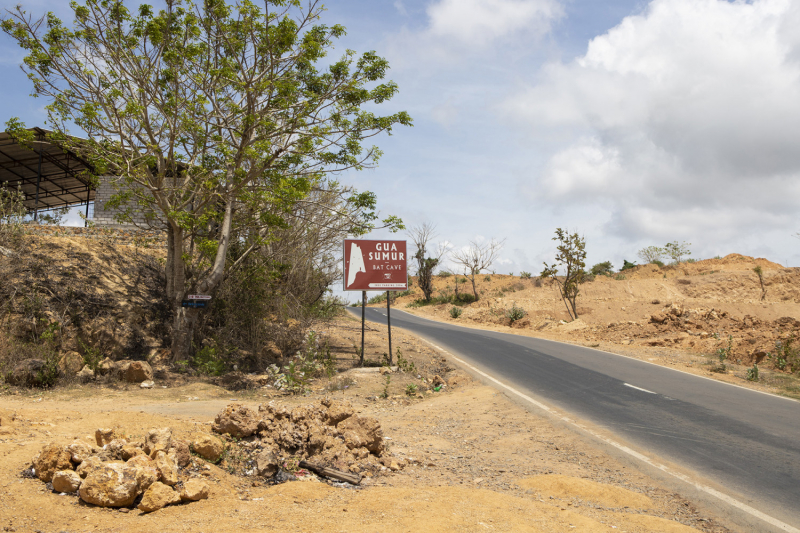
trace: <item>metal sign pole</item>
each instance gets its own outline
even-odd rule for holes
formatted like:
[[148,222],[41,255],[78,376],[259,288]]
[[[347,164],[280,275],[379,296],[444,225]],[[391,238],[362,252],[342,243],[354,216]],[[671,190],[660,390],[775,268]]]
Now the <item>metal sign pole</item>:
[[362,291],[362,314],[361,343],[360,362],[360,366],[364,366],[364,352],[365,340],[364,342],[365,334],[365,317],[366,295],[366,291]]
[[391,292],[387,291],[387,319],[388,331],[389,353],[389,357],[388,361],[390,366],[392,366],[393,359],[392,350],[391,324],[390,319],[390,293]]

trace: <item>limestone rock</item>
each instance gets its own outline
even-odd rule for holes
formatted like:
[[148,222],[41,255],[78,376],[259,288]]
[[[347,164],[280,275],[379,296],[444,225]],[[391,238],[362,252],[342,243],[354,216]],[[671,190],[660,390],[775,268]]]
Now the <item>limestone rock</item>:
[[16,365],[6,377],[6,381],[11,385],[20,386],[34,387],[42,385],[42,372],[45,366],[44,360],[40,359],[27,359]]
[[147,389],[151,389],[155,386],[154,381],[150,380],[146,381],[144,381],[140,383],[140,388]]
[[131,383],[141,383],[145,381],[149,381],[153,379],[153,373],[152,369],[148,363],[144,361],[138,361],[122,360],[117,362],[117,364],[114,370],[119,380]]
[[117,364],[108,357],[106,357],[98,363],[97,370],[98,375],[106,375],[114,372],[116,368]]
[[76,373],[76,378],[82,383],[87,383],[95,378],[95,373],[88,365],[84,365],[80,371]]
[[95,433],[95,438],[97,445],[101,447],[106,445],[112,442],[115,438],[114,430],[110,428],[98,428]]
[[180,499],[184,501],[198,501],[202,499],[208,499],[210,491],[209,486],[204,480],[193,478],[184,483],[183,488],[180,494]]
[[271,450],[263,450],[256,457],[256,471],[259,476],[270,478],[276,474],[279,468],[279,462],[277,457]]
[[171,428],[160,428],[162,429],[152,428],[145,437],[143,449],[153,459],[156,451],[168,451],[171,445],[172,433]]
[[144,451],[139,447],[132,444],[125,444],[120,451],[119,455],[122,460],[128,461],[132,458],[137,456],[146,455]]
[[160,482],[156,482],[149,487],[144,493],[143,497],[137,508],[146,513],[152,512],[163,508],[168,505],[181,502],[181,496],[170,487]]
[[100,467],[91,471],[86,477],[80,486],[79,493],[81,499],[88,503],[104,507],[126,507],[131,506],[139,493],[136,475],[136,469],[123,464],[115,463],[105,463]]
[[177,465],[171,457],[165,452],[160,450],[156,452],[154,460],[155,466],[159,473],[163,483],[170,486],[174,486],[178,481],[178,470]]
[[81,441],[75,441],[67,447],[68,451],[70,452],[71,458],[72,463],[79,465],[91,456],[92,452],[91,447],[87,444]]
[[236,438],[244,438],[252,435],[257,431],[259,419],[256,413],[250,409],[240,404],[230,404],[217,415],[212,429],[216,432],[222,434],[229,434]]
[[337,425],[337,429],[341,432],[349,449],[361,447],[365,447],[371,452],[378,455],[383,451],[384,447],[382,430],[379,422],[376,418],[352,416]]
[[329,402],[327,409],[327,413],[328,423],[331,425],[335,425],[352,416],[355,414],[355,410],[350,402],[334,400]]
[[192,444],[192,448],[196,454],[209,461],[215,463],[219,460],[224,450],[224,446],[221,440],[210,435],[202,435],[194,440]]
[[67,375],[71,375],[79,372],[84,365],[83,357],[77,352],[73,351],[69,351],[62,356],[59,361],[59,369],[62,374]]
[[50,482],[57,471],[72,469],[71,454],[66,446],[50,443],[43,448],[39,455],[35,460],[33,464],[37,478],[44,482]]
[[93,456],[86,459],[77,467],[76,472],[81,478],[85,478],[92,472],[102,467],[103,463],[101,459],[95,456]]
[[145,455],[138,455],[127,461],[126,465],[136,471],[135,475],[139,491],[142,492],[148,488],[154,483],[158,481],[160,474],[155,464],[150,458]]
[[170,455],[174,455],[174,459],[179,467],[185,467],[190,463],[191,457],[191,453],[189,445],[184,441],[173,438],[169,452]]
[[62,493],[72,493],[78,490],[82,481],[76,472],[69,470],[62,470],[54,473],[52,480],[53,490]]

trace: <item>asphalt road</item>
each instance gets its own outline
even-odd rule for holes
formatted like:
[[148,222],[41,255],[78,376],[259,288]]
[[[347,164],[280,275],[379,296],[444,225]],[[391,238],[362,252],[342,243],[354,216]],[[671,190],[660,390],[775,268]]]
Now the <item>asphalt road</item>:
[[[800,530],[800,402],[761,393],[640,361],[596,350],[539,339],[467,328],[431,321],[397,310],[391,310],[392,327],[402,328],[434,343],[505,383],[539,400],[612,433],[634,449],[651,454],[690,470],[726,495]],[[367,320],[386,324],[385,309],[367,308]],[[360,309],[349,310],[360,319]],[[763,531],[775,529],[764,523]]]

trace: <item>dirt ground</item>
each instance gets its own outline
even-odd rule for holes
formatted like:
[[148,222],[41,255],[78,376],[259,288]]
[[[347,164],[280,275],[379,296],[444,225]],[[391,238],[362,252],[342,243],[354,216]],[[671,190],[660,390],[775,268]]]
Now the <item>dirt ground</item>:
[[[290,396],[266,387],[233,393],[204,381],[160,380],[150,391],[126,384],[78,385],[43,392],[8,388],[0,398],[0,527],[4,531],[30,532],[161,531],[361,531],[404,532],[408,531],[639,532],[727,531],[722,518],[700,513],[692,503],[638,471],[619,462],[568,429],[525,410],[493,389],[477,383],[426,344],[398,331],[392,339],[414,371],[389,373],[389,384],[378,368],[356,369],[353,346],[360,337],[360,323],[347,317],[319,325],[319,336],[327,341],[341,371],[333,378],[316,379],[306,395]],[[359,413],[380,419],[389,453],[406,466],[397,472],[388,469],[366,479],[358,486],[327,482],[312,475],[301,481],[270,485],[255,477],[230,474],[223,463],[209,466],[204,477],[212,483],[210,499],[167,507],[151,514],[98,508],[82,503],[77,496],[53,493],[41,481],[20,475],[45,443],[91,438],[98,427],[112,427],[134,439],[141,438],[150,428],[170,426],[181,439],[209,431],[215,414],[234,400],[252,407],[271,400],[292,407],[330,396],[351,401]],[[369,327],[366,355],[379,354],[387,339],[384,331]],[[435,393],[432,384],[438,374],[447,384]],[[417,393],[405,394],[411,384],[417,385]]]
[[[417,306],[413,303],[423,295],[415,285],[409,293],[393,302],[393,307],[431,319],[478,328],[574,343],[641,359],[745,386],[800,399],[800,268],[785,268],[767,260],[732,254],[725,257],[660,268],[653,264],[640,266],[611,276],[597,276],[593,281],[582,284],[577,303],[579,319],[572,321],[553,281],[507,275],[480,275],[476,277],[480,301],[462,306],[461,317],[451,318],[452,304]],[[434,296],[453,295],[457,278],[460,293],[472,293],[472,286],[463,275],[434,278]],[[794,363],[778,368],[776,344],[788,341],[795,352]],[[505,315],[514,306],[523,309],[526,317],[511,324]],[[758,381],[747,380],[747,371],[758,364]],[[754,270],[755,265],[763,269],[765,294]],[[728,351],[722,369],[718,353],[720,349]]]

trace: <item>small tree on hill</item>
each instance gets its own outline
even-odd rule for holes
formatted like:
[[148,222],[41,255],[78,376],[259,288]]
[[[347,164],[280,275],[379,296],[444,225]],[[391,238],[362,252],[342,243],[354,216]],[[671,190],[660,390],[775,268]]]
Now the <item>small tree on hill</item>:
[[490,268],[503,246],[505,239],[501,241],[495,241],[493,238],[490,242],[483,244],[479,244],[474,241],[470,241],[469,245],[463,249],[454,251],[451,255],[452,260],[463,267],[466,275],[471,281],[475,302],[479,299],[476,287],[476,276]]
[[665,245],[664,250],[665,254],[672,259],[673,263],[681,263],[683,256],[687,256],[691,255],[691,251],[689,249],[690,243],[683,242],[679,243],[675,241]]
[[595,276],[600,275],[610,276],[613,271],[613,264],[609,261],[599,263],[595,264],[591,269],[591,274]]
[[[444,247],[438,246],[435,251],[431,250],[431,242],[435,236],[435,226],[427,222],[425,222],[418,226],[413,227],[408,231],[416,248],[416,252],[413,257],[416,262],[417,278],[417,283],[422,291],[426,302],[430,302],[433,289],[433,285],[432,281],[434,270],[439,264],[445,251]],[[432,253],[433,257],[428,255]]]
[[[558,286],[561,296],[572,320],[578,319],[576,300],[580,291],[579,286],[585,274],[585,260],[586,256],[585,245],[585,239],[576,233],[570,235],[559,227],[553,240],[559,243],[557,248],[556,261],[551,265],[544,263],[544,268],[540,275],[543,278],[552,278]],[[559,276],[559,269],[564,271],[563,275]]]
[[640,250],[637,254],[640,259],[646,264],[655,263],[661,262],[662,259],[666,253],[665,249],[655,246],[651,245]]

